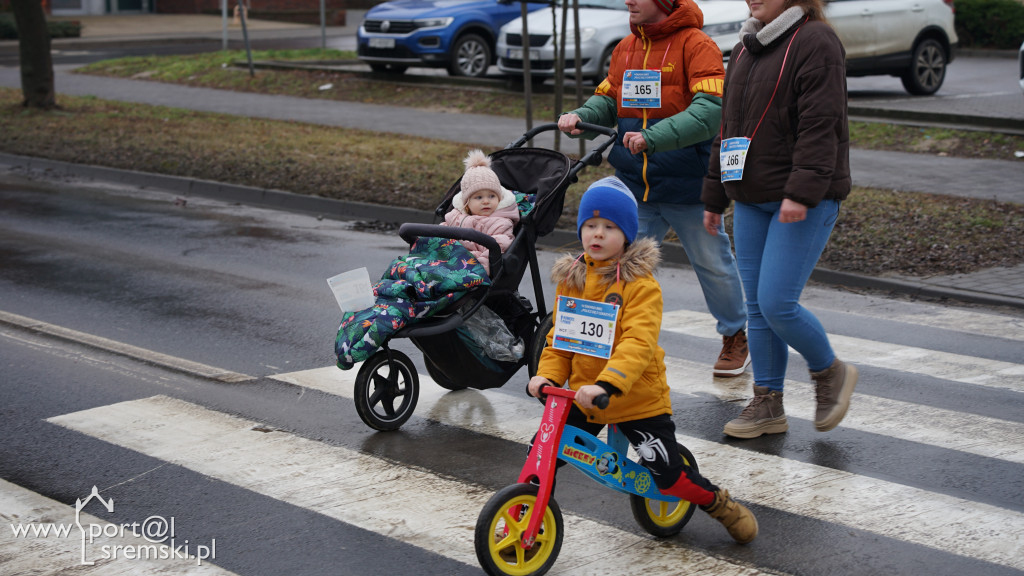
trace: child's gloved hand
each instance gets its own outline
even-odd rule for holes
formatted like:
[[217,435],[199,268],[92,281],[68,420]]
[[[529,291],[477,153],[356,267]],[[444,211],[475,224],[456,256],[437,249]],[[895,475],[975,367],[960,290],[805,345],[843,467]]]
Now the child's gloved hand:
[[579,388],[576,392],[575,400],[582,407],[588,409],[596,408],[593,402],[596,398],[607,393],[604,388],[595,384],[590,385],[585,385]]
[[535,376],[530,379],[527,388],[528,395],[539,398],[540,394],[539,392],[542,385],[552,385],[551,381],[541,376]]

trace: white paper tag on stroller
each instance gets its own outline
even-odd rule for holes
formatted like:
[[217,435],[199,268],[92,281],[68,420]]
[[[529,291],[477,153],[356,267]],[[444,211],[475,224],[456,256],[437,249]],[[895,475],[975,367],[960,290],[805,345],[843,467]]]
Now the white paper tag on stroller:
[[329,285],[343,313],[348,312],[354,312],[372,307],[375,303],[375,299],[367,268],[364,267],[342,273],[327,279]]
[[552,344],[553,348],[584,354],[606,359],[610,357],[613,345],[619,305],[563,296],[559,296],[557,300]]

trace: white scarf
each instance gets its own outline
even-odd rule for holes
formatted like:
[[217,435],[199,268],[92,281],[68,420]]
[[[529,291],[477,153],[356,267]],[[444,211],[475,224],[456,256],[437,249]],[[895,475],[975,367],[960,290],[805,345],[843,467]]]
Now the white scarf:
[[805,16],[804,8],[800,6],[793,6],[782,13],[767,25],[756,18],[748,18],[743,24],[739,33],[740,41],[748,34],[755,34],[758,41],[762,46],[767,46],[777,39]]

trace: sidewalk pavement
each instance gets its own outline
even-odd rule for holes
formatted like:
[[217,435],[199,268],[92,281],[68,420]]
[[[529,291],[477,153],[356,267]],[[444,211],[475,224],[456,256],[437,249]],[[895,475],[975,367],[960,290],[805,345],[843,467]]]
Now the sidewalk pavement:
[[[449,140],[493,148],[503,147],[527,130],[522,120],[471,114],[452,114],[376,105],[254,94],[163,84],[147,81],[77,75],[60,66],[55,68],[57,92],[65,94],[90,95],[106,99],[186,108],[204,111],[371,130]],[[975,197],[1024,205],[1022,162],[965,159],[901,153],[851,150],[851,166],[855,186]],[[816,270],[811,280],[857,288],[868,288],[918,296],[1024,309],[1024,265],[1011,268],[988,269],[975,273],[925,278],[897,277],[872,278],[821,269]],[[133,41],[148,38],[149,42],[221,37],[222,18],[208,16],[139,15],[95,17],[97,24],[83,28],[83,36],[75,46],[129,39]],[[224,196],[267,204],[267,191],[154,175],[140,175],[123,171],[83,167],[4,155],[0,161],[8,169],[51,169],[149,186]],[[253,37],[272,38],[321,37],[320,26],[252,21]],[[271,206],[338,215],[351,213],[349,208],[320,206],[310,209],[309,201],[295,195],[272,193]],[[16,68],[0,68],[0,86],[19,88],[21,79]],[[347,25],[330,29],[335,36],[353,37],[362,13],[355,19],[350,10]],[[685,257],[678,245],[666,245],[666,261],[685,262]],[[408,219],[411,215],[382,206],[376,219],[385,219],[389,213]],[[549,147],[554,143],[549,134],[534,141],[536,146]],[[575,239],[558,237],[553,240],[560,245]]]

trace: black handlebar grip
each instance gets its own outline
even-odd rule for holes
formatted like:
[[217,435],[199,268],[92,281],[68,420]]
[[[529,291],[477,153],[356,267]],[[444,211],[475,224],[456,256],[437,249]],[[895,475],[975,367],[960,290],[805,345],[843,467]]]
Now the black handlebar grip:
[[606,393],[598,396],[594,398],[593,403],[596,407],[603,410],[608,406],[610,400],[610,396]]

